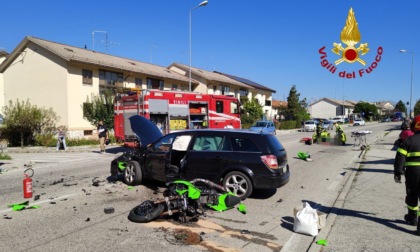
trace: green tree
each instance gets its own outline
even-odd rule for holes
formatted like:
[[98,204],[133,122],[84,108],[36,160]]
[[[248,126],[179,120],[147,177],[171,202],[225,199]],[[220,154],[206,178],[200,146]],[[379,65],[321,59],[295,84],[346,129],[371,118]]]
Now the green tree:
[[288,104],[287,105],[286,116],[286,120],[292,120],[296,122],[296,127],[300,127],[300,122],[309,119],[309,115],[306,110],[307,106],[308,106],[306,98],[302,100],[300,100],[300,93],[298,93],[295,85],[293,85],[289,91],[289,95],[287,99]]
[[372,120],[370,119],[375,118],[378,116],[378,108],[373,104],[372,104],[365,102],[360,102],[355,105],[354,110],[355,113],[363,113],[365,118],[368,120]]
[[395,111],[407,113],[407,109],[404,103],[400,100],[395,106]]
[[90,101],[88,96],[86,102],[82,105],[83,111],[83,117],[91,123],[92,125],[97,126],[99,121],[103,120],[104,124],[108,129],[112,129],[114,126],[114,94],[111,90],[107,90],[101,95],[97,95],[92,98],[92,101]]
[[244,96],[243,95],[240,99],[243,108],[241,118],[241,123],[244,129],[245,128],[249,128],[256,121],[262,119],[263,113],[263,107],[261,104],[260,105],[256,99],[248,99],[248,97]]
[[15,104],[9,100],[9,104],[3,108],[4,118],[5,132],[9,141],[13,145],[19,145],[22,147],[25,145],[34,143],[36,134],[44,134],[53,132],[56,127],[55,125],[59,118],[52,108],[47,109],[38,107],[30,104],[29,99],[25,102],[17,100]]
[[414,116],[419,115],[420,115],[420,100],[417,100],[416,104],[415,102],[414,111]]

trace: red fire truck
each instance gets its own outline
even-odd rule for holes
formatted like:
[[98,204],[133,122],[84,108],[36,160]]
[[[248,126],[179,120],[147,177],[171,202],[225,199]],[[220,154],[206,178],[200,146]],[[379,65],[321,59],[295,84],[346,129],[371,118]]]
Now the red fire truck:
[[138,90],[132,89],[131,91],[117,94],[114,105],[114,131],[117,142],[123,142],[128,146],[137,139],[131,128],[129,118],[134,115],[140,115],[146,117],[158,126],[164,134],[177,130],[204,128],[241,128],[240,115],[240,103],[238,99],[231,96],[204,94],[193,92],[168,91],[154,90]]

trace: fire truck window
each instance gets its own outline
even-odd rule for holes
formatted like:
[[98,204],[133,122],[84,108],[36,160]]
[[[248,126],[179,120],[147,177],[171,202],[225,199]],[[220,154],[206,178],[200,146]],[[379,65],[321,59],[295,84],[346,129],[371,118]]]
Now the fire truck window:
[[223,111],[223,101],[216,101],[216,112],[219,113],[223,113],[224,109]]
[[171,135],[166,137],[165,137],[160,140],[161,141],[156,142],[154,146],[153,147],[153,151],[156,152],[165,152],[169,151],[171,145],[173,141],[173,136]]
[[173,150],[182,151],[186,151],[190,142],[190,141],[192,137],[191,135],[180,135],[182,136],[177,136],[174,141],[172,148]]
[[231,102],[231,112],[232,114],[236,114],[239,113],[238,108],[238,104],[234,102]]

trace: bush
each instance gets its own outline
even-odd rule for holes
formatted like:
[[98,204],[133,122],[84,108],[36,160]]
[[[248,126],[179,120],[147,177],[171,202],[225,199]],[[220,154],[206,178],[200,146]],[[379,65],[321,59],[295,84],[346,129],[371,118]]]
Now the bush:
[[[50,134],[42,134],[36,135],[35,140],[35,145],[38,146],[51,147],[55,147],[57,143],[57,139],[56,134],[48,133]],[[66,136],[66,144],[68,147],[75,146],[98,145],[99,143],[99,139],[95,138],[67,138]],[[110,143],[116,143],[115,136],[110,134],[109,139],[110,139]]]
[[12,158],[6,153],[0,153],[0,160],[11,160]]
[[280,125],[279,129],[284,129],[282,130],[289,129],[293,129],[300,128],[300,123],[299,123],[296,121],[282,121]]

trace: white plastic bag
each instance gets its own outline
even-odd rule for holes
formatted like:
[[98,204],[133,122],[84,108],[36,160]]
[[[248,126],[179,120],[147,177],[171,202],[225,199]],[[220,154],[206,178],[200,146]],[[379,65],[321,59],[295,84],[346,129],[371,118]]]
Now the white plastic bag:
[[311,207],[309,203],[305,202],[304,205],[303,209],[297,211],[294,217],[294,222],[293,231],[296,232],[313,236],[316,236],[318,233],[318,215],[316,210]]

